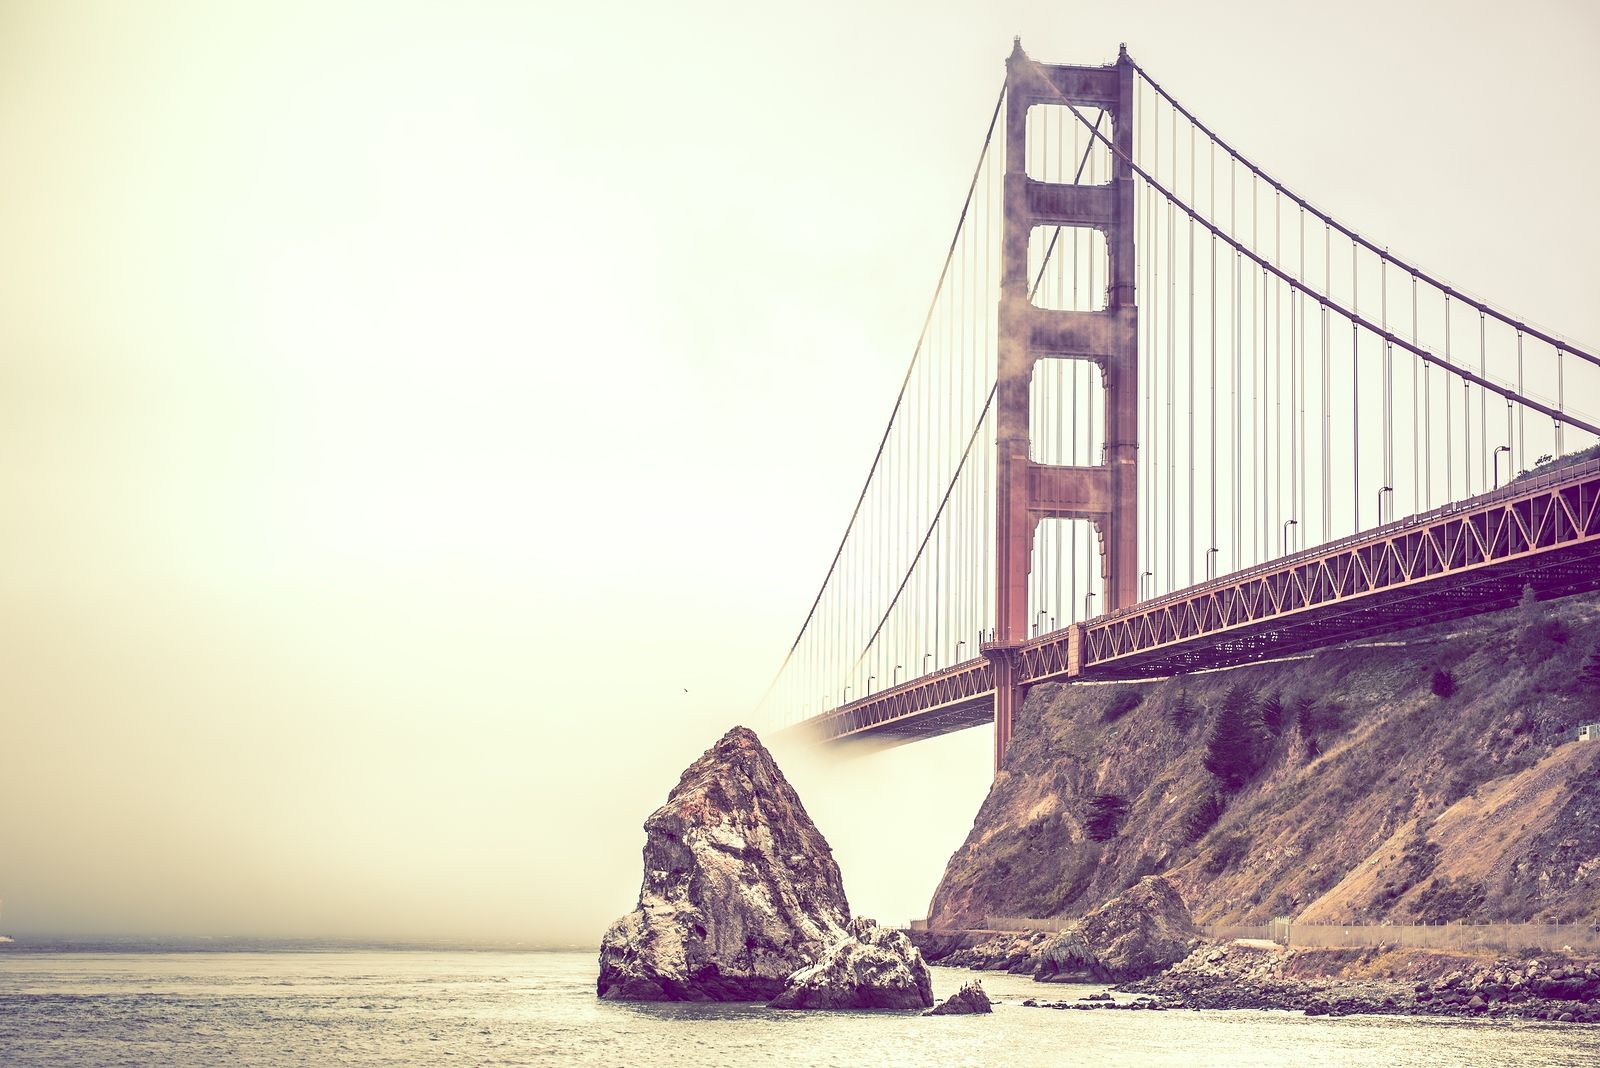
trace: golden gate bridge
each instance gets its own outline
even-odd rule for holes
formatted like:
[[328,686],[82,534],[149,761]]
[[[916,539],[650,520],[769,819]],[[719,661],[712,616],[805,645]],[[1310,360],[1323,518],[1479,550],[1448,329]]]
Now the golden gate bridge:
[[1110,67],[1033,62],[1016,43],[923,325],[869,471],[821,585],[763,703],[780,718],[831,741],[868,736],[911,740],[993,721],[998,770],[1025,692],[1041,682],[1152,677],[1246,662],[1508,606],[1529,586],[1548,598],[1600,586],[1600,391],[1600,358],[1409,263],[1286,187],[1202,123],[1123,50]]

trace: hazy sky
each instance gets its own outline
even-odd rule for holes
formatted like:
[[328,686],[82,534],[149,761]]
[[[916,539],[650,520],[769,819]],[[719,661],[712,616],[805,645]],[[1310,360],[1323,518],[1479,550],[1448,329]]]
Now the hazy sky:
[[[1311,199],[1461,286],[1590,345],[1600,342],[1600,215],[1594,206],[1600,17],[1588,2],[1289,5],[1278,3],[711,4],[0,2],[0,795],[0,931],[510,938],[588,943],[637,896],[642,821],[689,762],[731,724],[748,721],[826,566],[909,353],[1015,35],[1041,61],[1109,63],[1119,41],[1205,121]],[[987,788],[990,737],[974,731],[837,765],[781,754],[819,826],[835,845],[856,910],[894,921],[919,914]]]

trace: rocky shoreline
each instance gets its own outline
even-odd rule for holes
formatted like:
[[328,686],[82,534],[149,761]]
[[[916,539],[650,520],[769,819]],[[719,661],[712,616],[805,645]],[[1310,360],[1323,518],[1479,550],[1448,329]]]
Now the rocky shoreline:
[[1166,972],[1129,985],[1125,989],[1162,997],[1168,1004],[1191,1008],[1241,1008],[1298,1010],[1310,1015],[1382,1014],[1535,1019],[1587,1023],[1600,1022],[1600,963],[1577,960],[1478,958],[1438,951],[1385,949],[1353,950],[1296,949],[1254,944],[1209,944]]
[[[1304,1012],[1311,1017],[1369,1014],[1523,1019],[1600,1024],[1600,962],[1549,956],[1525,959],[1475,957],[1446,951],[1375,948],[1363,950],[1287,948],[1270,943],[1207,941],[1181,961],[1148,977],[1118,983],[1116,990],[1134,997],[1118,999],[1108,993],[1070,1001],[1027,999],[1027,1007],[1083,1010],[1272,1009]],[[1043,933],[997,936],[937,959],[939,965],[1037,975],[1041,950],[1053,936]],[[1087,974],[1072,977],[1076,982],[1090,981]]]

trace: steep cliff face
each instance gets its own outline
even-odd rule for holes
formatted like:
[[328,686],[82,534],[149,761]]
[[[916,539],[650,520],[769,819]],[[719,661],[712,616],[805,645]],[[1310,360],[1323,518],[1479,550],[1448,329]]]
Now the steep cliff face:
[[1600,596],[1586,595],[1401,634],[1300,659],[1142,684],[1039,687],[1021,712],[1010,752],[964,845],[953,855],[930,909],[935,928],[979,927],[986,917],[1080,916],[1150,874],[1165,874],[1200,922],[1262,922],[1279,915],[1344,922],[1474,919],[1600,921],[1600,743],[1571,741],[1579,724],[1600,719],[1600,679],[1583,677],[1600,639]]

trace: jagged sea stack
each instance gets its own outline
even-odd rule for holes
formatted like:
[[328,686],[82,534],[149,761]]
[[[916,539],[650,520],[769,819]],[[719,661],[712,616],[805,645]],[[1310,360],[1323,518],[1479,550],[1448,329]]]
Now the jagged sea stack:
[[818,962],[791,975],[785,990],[769,1004],[771,1008],[840,1010],[861,1009],[922,1009],[933,1005],[931,975],[919,952],[903,932],[880,927],[871,919],[857,918],[850,923],[849,936],[833,943]]
[[829,945],[845,937],[849,911],[839,871],[826,840],[811,822],[799,798],[757,736],[745,727],[734,727],[688,768],[664,804],[645,821],[644,880],[638,906],[611,926],[601,943],[598,997],[641,1000],[767,1001],[783,990],[787,975],[819,958]]

